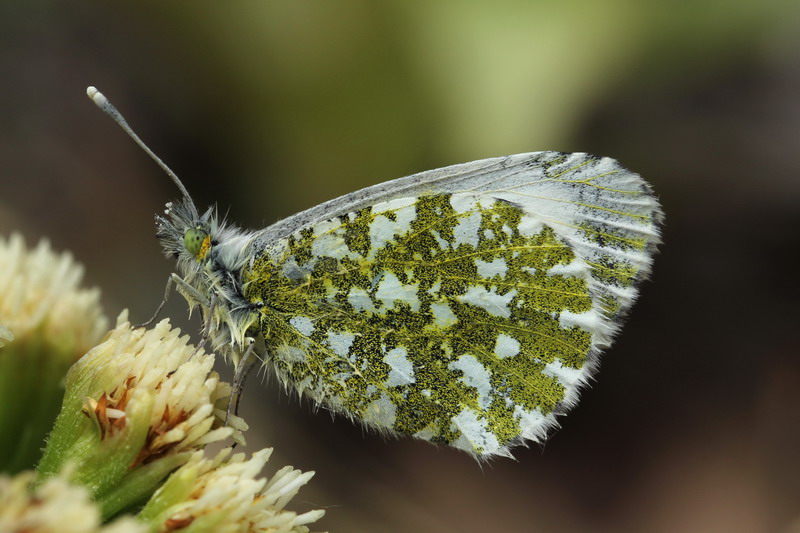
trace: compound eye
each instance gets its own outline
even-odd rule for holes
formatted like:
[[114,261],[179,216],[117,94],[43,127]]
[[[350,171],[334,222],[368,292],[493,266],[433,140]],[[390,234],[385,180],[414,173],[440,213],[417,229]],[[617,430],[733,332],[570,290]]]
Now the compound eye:
[[210,235],[205,231],[199,228],[189,228],[184,235],[184,243],[185,249],[199,260],[204,260],[211,248],[211,242]]

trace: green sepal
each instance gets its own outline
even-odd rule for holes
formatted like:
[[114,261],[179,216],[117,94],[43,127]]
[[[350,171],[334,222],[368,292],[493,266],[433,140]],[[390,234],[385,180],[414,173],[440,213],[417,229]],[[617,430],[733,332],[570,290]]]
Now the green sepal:
[[187,462],[191,456],[190,451],[166,456],[155,461],[136,468],[123,478],[117,486],[96,500],[100,508],[104,520],[143,502],[154,493],[154,489],[172,472]]
[[74,357],[74,343],[67,339],[62,342],[57,342],[41,333],[35,332],[22,339],[12,340],[0,350],[0,471],[12,474],[33,467],[40,458],[47,433],[58,412],[64,394],[63,379]]
[[153,495],[147,503],[137,515],[138,519],[145,522],[157,523],[161,523],[162,514],[173,506],[187,500],[192,491],[199,472],[198,464],[190,462],[172,474],[168,479]]
[[37,469],[40,480],[52,476],[63,470],[68,463],[73,469],[71,480],[87,487],[95,500],[101,498],[121,481],[131,469],[145,442],[149,426],[149,419],[153,406],[153,399],[146,394],[134,394],[128,406],[125,426],[115,433],[102,438],[96,425],[79,409],[68,409],[70,402],[65,402],[64,409],[57,420],[56,425],[48,440],[44,455]]

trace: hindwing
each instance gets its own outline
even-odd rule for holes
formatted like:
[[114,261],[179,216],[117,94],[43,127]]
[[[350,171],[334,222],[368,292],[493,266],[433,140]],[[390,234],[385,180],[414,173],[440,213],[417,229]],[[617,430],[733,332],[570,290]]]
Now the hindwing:
[[245,299],[260,306],[259,324],[275,374],[288,386],[328,407],[375,427],[461,448],[477,456],[509,455],[509,449],[527,439],[542,440],[557,417],[577,400],[577,392],[594,371],[600,350],[607,346],[637,294],[637,283],[647,275],[657,241],[661,209],[644,181],[609,158],[544,152],[474,162],[419,174],[353,193],[302,213],[268,228],[256,244],[255,258],[243,274]]

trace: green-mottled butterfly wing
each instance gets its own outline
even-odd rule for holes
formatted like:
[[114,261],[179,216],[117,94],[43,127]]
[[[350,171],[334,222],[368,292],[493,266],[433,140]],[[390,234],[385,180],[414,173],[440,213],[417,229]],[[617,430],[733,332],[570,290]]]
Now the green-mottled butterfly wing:
[[319,402],[371,426],[461,448],[477,456],[509,455],[509,448],[527,439],[542,440],[557,417],[576,401],[578,390],[596,368],[599,351],[607,346],[637,294],[637,283],[649,273],[662,213],[646,182],[611,159],[586,155],[544,152],[478,161],[426,172],[359,191],[313,208],[268,228],[256,246],[259,250],[244,274],[245,298],[261,305],[259,321],[274,371],[283,382]]

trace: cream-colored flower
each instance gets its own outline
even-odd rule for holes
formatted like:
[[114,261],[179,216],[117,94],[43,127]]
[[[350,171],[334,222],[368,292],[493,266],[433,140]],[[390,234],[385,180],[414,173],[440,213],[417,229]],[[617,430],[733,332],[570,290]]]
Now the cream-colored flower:
[[257,452],[247,461],[243,453],[232,455],[230,448],[222,450],[214,459],[205,459],[201,453],[195,454],[189,462],[178,470],[153,497],[139,515],[140,519],[151,523],[161,531],[171,531],[191,525],[197,531],[228,533],[250,532],[289,533],[304,533],[308,531],[307,525],[319,520],[324,514],[324,510],[313,510],[300,514],[284,509],[301,487],[310,480],[314,472],[304,473],[289,466],[282,468],[269,479],[257,477],[271,455],[272,449],[265,449]]
[[69,483],[65,476],[54,477],[37,486],[34,485],[35,475],[31,472],[24,472],[12,477],[0,475],[0,532],[55,533],[144,533],[149,530],[145,525],[130,518],[120,519],[109,525],[101,526],[101,517],[99,508],[91,500],[87,490],[83,487]]
[[0,235],[0,323],[11,331],[18,342],[33,334],[43,342],[57,345],[71,363],[97,342],[107,327],[107,320],[101,310],[99,303],[100,292],[97,288],[85,289],[79,287],[84,271],[83,267],[74,261],[69,253],[58,254],[52,251],[48,242],[44,239],[32,250],[28,249],[20,235],[16,234],[7,239]]
[[112,433],[126,424],[129,402],[135,403],[146,396],[152,401],[146,445],[138,460],[146,463],[150,457],[162,455],[168,450],[175,452],[198,448],[232,436],[245,427],[239,418],[224,426],[228,398],[231,392],[231,385],[220,381],[219,375],[213,371],[214,355],[205,353],[189,343],[188,336],[180,336],[180,329],[171,329],[168,320],[163,320],[151,329],[133,329],[127,321],[127,310],[118,317],[117,327],[110,333],[106,341],[86,354],[74,367],[75,373],[96,369],[98,378],[114,386],[105,388],[99,398],[87,397],[83,411],[94,413],[103,435]]
[[72,479],[87,486],[94,499],[100,502],[104,516],[110,516],[127,505],[147,497],[168,474],[189,459],[193,452],[210,443],[233,437],[241,440],[241,431],[247,427],[241,419],[234,417],[225,424],[227,402],[231,389],[212,369],[215,357],[196,348],[165,320],[150,329],[132,327],[127,321],[127,312],[123,312],[113,330],[72,367],[67,375],[67,388],[61,413],[48,441],[38,472],[45,477],[60,471],[68,461],[77,465]]
[[98,341],[108,324],[99,306],[99,290],[78,287],[84,270],[69,254],[55,254],[45,240],[33,249],[28,249],[19,234],[8,238],[0,237],[0,368],[0,471],[15,472],[32,467],[38,459],[46,434],[58,412],[63,396],[63,379],[70,365]]

